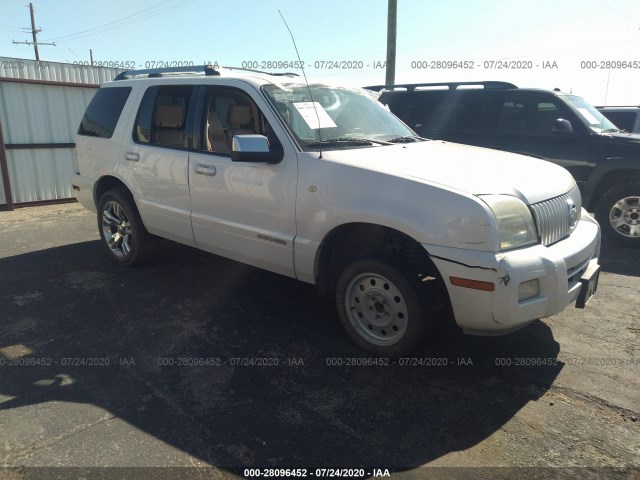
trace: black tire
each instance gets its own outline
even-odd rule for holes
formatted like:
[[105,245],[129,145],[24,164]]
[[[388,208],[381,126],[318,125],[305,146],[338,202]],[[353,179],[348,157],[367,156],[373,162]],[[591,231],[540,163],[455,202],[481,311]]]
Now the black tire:
[[127,266],[139,265],[157,253],[159,243],[159,239],[148,232],[144,226],[131,194],[126,189],[114,189],[104,193],[98,202],[97,213],[98,228],[103,244],[112,260],[119,264]]
[[425,316],[426,309],[418,293],[417,288],[401,270],[385,261],[374,259],[359,259],[348,265],[339,276],[336,287],[336,304],[343,327],[354,342],[362,349],[375,356],[396,357],[407,355],[423,343],[432,322]]
[[602,234],[608,241],[618,246],[636,249],[640,248],[640,181],[634,181],[616,184],[604,193],[598,201],[595,210],[596,218],[601,226]]

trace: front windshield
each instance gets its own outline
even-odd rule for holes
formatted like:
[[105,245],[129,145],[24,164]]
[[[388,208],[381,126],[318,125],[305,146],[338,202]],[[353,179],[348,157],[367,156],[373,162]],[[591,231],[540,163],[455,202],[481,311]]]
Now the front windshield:
[[594,132],[599,133],[616,132],[620,130],[598,110],[583,99],[577,96],[565,95],[563,97],[567,103],[578,115]]
[[358,90],[314,84],[308,87],[304,84],[284,85],[271,84],[264,87],[265,92],[284,121],[296,137],[303,149],[350,148],[366,147],[410,140],[416,140],[420,138],[392,114],[381,104]]

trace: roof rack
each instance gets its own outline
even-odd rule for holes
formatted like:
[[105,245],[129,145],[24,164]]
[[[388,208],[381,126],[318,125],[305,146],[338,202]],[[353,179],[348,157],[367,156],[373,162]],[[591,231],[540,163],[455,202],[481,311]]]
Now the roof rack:
[[237,67],[229,66],[223,66],[222,68],[229,70],[237,70],[268,75],[277,76],[299,76],[298,74],[290,72],[270,72],[253,69]]
[[174,75],[191,74],[203,74],[207,76],[215,76],[220,75],[219,71],[214,69],[211,65],[203,65],[201,66],[194,66],[176,67],[160,68],[136,70],[129,70],[122,72],[116,76],[114,80],[121,80],[141,76],[145,76],[150,78]]
[[456,90],[460,86],[474,85],[478,86],[482,86],[486,89],[509,89],[518,88],[517,86],[511,83],[499,81],[482,81],[480,82],[456,82],[434,83],[401,84],[391,85],[381,85],[364,87],[370,90],[378,91],[385,90],[392,90],[398,88],[403,88],[408,91],[412,91],[420,87],[434,87],[443,86],[447,87],[451,90]]
[[[175,67],[133,70],[129,70],[122,72],[115,77],[114,80],[122,80],[135,77],[144,77],[153,78],[176,75],[199,74],[204,74],[206,76],[220,76],[220,71],[210,65],[202,65],[200,66],[193,66]],[[228,66],[224,66],[223,69],[244,71],[274,76],[298,76],[298,74],[289,72],[269,72],[245,68]]]

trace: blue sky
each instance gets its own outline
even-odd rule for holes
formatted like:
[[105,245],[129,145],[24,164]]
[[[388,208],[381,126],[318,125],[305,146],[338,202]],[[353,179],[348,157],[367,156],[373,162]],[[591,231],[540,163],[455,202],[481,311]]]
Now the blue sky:
[[[355,85],[384,84],[384,68],[378,68],[386,58],[387,0],[325,0],[313,2],[301,0],[246,0],[238,1],[190,0],[32,0],[36,9],[36,25],[44,30],[39,34],[39,41],[55,41],[57,46],[40,46],[40,59],[63,62],[88,61],[91,47],[96,61],[130,61],[141,67],[153,61],[211,62],[239,66],[247,62],[261,69],[267,61],[285,62],[297,60],[291,39],[278,13],[282,12],[293,33],[308,76]],[[484,80],[505,80],[524,87],[558,88],[581,95],[594,104],[640,104],[640,3],[635,0],[538,0],[534,2],[515,0],[459,0],[455,2],[407,0],[399,0],[396,83]],[[27,0],[0,0],[0,56],[33,59],[33,47],[10,43],[32,39],[21,29],[30,25]],[[430,68],[437,62],[472,62],[474,69],[455,68],[449,63],[442,68]],[[520,63],[507,65],[530,67],[524,69],[488,68],[506,60]],[[328,68],[327,62],[351,62],[352,69]],[[636,68],[619,63],[610,68],[606,62],[635,62]]]

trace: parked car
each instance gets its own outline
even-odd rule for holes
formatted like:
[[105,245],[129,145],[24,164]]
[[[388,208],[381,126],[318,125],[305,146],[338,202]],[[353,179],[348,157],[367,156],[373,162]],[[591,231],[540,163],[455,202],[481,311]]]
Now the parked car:
[[630,133],[640,133],[640,107],[636,106],[596,106],[597,109],[614,124],[619,128]]
[[623,132],[584,99],[574,95],[539,89],[523,89],[506,82],[463,82],[459,83],[438,83],[367,87],[381,92],[380,101],[423,137],[503,150],[527,155],[557,163],[571,172],[581,189],[585,207],[595,215],[601,226],[603,236],[616,245],[640,249],[640,135]]
[[205,67],[200,75],[185,68],[127,71],[99,89],[81,121],[76,141],[77,161],[73,183],[79,203],[96,212],[99,231],[107,254],[122,266],[141,263],[154,253],[160,236],[315,285],[321,293],[332,293],[344,328],[357,344],[374,355],[403,356],[421,344],[432,323],[434,308],[450,308],[458,325],[468,333],[501,334],[524,326],[536,319],[558,313],[570,304],[582,308],[597,289],[600,241],[599,224],[583,209],[579,190],[571,175],[556,165],[503,152],[423,140],[364,91],[318,84],[306,85],[299,77]]

